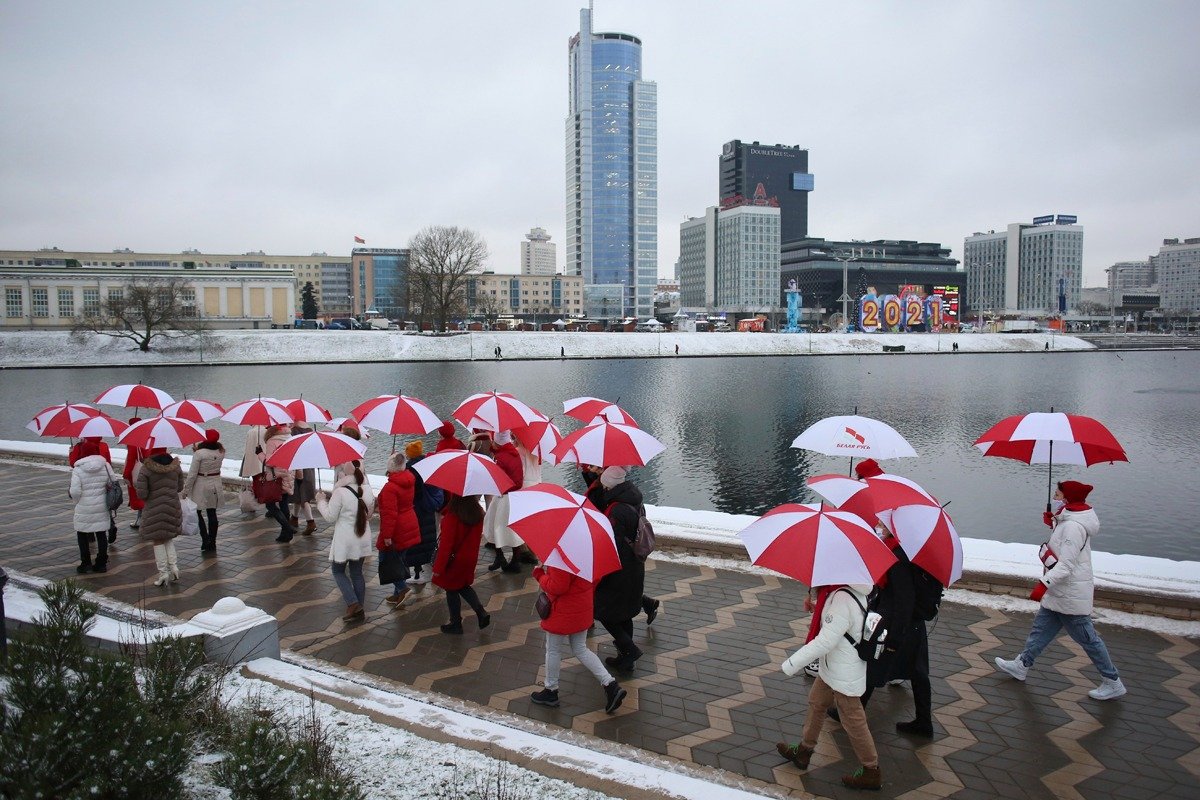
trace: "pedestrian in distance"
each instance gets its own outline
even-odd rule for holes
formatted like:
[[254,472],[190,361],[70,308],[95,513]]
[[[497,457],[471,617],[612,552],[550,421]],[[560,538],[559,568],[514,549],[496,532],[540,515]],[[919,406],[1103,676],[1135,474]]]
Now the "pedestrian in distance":
[[219,432],[209,428],[205,433],[205,440],[195,445],[189,469],[182,493],[196,504],[201,542],[200,552],[205,553],[215,553],[218,524],[217,510],[222,504],[223,489],[221,471],[225,454],[225,450],[220,441]]
[[781,668],[786,675],[794,676],[816,657],[820,659],[820,667],[809,693],[807,714],[800,743],[778,742],[775,749],[803,771],[807,769],[829,709],[836,706],[843,727],[861,767],[853,773],[842,776],[842,784],[855,789],[881,789],[882,781],[877,752],[860,698],[866,688],[867,666],[852,643],[861,635],[869,586],[832,586],[819,618],[819,629],[815,637],[784,661]]
[[406,550],[421,543],[421,529],[414,506],[415,482],[414,474],[407,469],[407,458],[404,453],[397,452],[390,456],[387,466],[387,482],[378,495],[378,508],[380,519],[380,528],[375,547],[379,554],[379,572],[381,584],[392,582],[394,592],[384,600],[394,608],[399,608],[410,590],[407,584],[409,573],[405,558]]
[[146,501],[139,535],[152,543],[158,575],[153,585],[159,586],[178,581],[180,576],[174,539],[182,533],[182,513],[180,498],[184,485],[184,475],[178,459],[169,455],[165,448],[150,449],[136,480],[138,494]]
[[1094,580],[1091,560],[1092,542],[1100,527],[1098,515],[1086,501],[1093,487],[1077,481],[1058,482],[1054,510],[1044,512],[1043,521],[1052,528],[1050,539],[1040,547],[1039,556],[1045,573],[1031,592],[1030,599],[1041,603],[1023,649],[1013,660],[995,658],[996,668],[1023,682],[1037,658],[1063,628],[1083,648],[1102,677],[1101,684],[1087,693],[1095,700],[1111,700],[1125,695],[1127,691],[1103,641],[1095,630],[1091,615],[1093,611]]
[[[111,522],[111,514],[106,503],[106,488],[109,482],[118,480],[111,466],[94,442],[84,441],[79,449],[71,472],[68,496],[76,501],[73,516],[73,526],[76,532],[80,558],[76,571],[81,574],[90,572],[105,573],[107,568],[108,534]],[[91,554],[91,548],[94,541],[96,548],[96,557],[94,563]]]
[[478,496],[463,497],[452,494],[445,505],[441,536],[433,569],[433,584],[445,590],[450,620],[439,628],[443,633],[457,635],[463,634],[461,606],[464,600],[475,612],[479,630],[486,629],[492,621],[473,588],[473,584],[483,528],[483,510]]
[[342,618],[343,622],[359,622],[365,619],[366,588],[363,573],[364,560],[372,553],[374,541],[370,535],[369,515],[375,500],[374,493],[364,474],[358,461],[352,461],[352,474],[340,477],[329,495],[322,491],[317,493],[317,507],[323,518],[335,526],[328,555],[335,582],[348,608]]
[[602,686],[605,694],[605,712],[612,715],[620,706],[628,693],[604,667],[598,656],[586,646],[587,633],[593,618],[595,585],[580,577],[557,567],[539,565],[533,569],[533,576],[550,601],[550,614],[540,622],[546,636],[545,678],[542,689],[530,695],[533,703],[555,708],[560,704],[559,689],[562,644],[567,644],[571,652],[593,675]]
[[501,348],[498,344],[494,350],[495,360],[501,360],[502,356],[502,352]]

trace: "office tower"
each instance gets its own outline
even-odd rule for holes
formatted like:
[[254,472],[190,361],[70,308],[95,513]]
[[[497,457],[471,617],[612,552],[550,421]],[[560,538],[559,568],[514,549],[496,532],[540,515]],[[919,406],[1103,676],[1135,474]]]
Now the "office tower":
[[409,249],[360,247],[352,249],[350,274],[351,292],[351,311],[352,315],[377,314],[392,319],[402,318],[409,312],[409,263],[410,253]]
[[763,145],[756,141],[751,143],[735,140],[725,143],[719,161],[719,198],[723,206],[736,198],[750,198],[761,184],[767,195],[776,199],[780,208],[781,242],[786,243],[805,239],[808,235],[808,195],[814,188],[813,175],[808,172],[808,151],[797,146]]
[[1083,229],[1072,215],[1046,215],[1034,218],[1032,223],[1013,223],[1001,232],[976,233],[964,240],[965,302],[973,312],[1020,313],[1058,313],[1060,286],[1065,297],[1066,310],[1074,310],[1078,304],[1082,280],[1082,251]]
[[531,229],[525,237],[526,241],[521,242],[521,275],[555,275],[557,266],[556,246],[550,242],[551,236],[541,227]]
[[1190,313],[1200,310],[1200,237],[1183,239],[1165,239],[1154,262],[1161,294],[1160,307],[1167,310]]
[[721,311],[729,313],[770,313],[778,308],[780,288],[780,210],[759,185],[755,193],[755,200],[738,200],[721,209],[710,207],[703,217],[689,219],[680,225],[680,306],[691,311]]
[[590,8],[580,10],[580,30],[569,42],[569,115],[565,123],[567,200],[565,272],[584,276],[586,312],[588,316],[611,319],[619,316],[644,318],[653,314],[653,298],[657,277],[657,84],[642,79],[641,40],[626,33],[593,33]]

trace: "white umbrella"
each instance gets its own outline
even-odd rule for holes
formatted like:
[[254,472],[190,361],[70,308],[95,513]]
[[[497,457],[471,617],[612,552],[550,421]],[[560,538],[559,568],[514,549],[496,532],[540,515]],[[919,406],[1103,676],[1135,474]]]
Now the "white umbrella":
[[849,456],[853,465],[853,458],[868,458],[885,459],[901,457],[916,457],[917,453],[902,435],[886,423],[859,415],[827,417],[811,425],[792,442],[791,447],[810,450],[832,456]]

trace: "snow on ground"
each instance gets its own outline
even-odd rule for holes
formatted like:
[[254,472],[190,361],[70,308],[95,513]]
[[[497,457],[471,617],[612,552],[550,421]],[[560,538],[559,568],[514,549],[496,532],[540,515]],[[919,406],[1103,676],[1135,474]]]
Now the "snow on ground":
[[0,334],[0,364],[6,367],[163,365],[205,362],[230,363],[326,363],[339,360],[332,353],[351,352],[355,362],[478,360],[492,359],[498,345],[504,359],[614,358],[619,357],[674,357],[676,345],[680,356],[750,356],[864,354],[881,354],[884,346],[904,346],[907,353],[950,353],[957,342],[960,352],[1030,352],[1052,350],[1093,350],[1095,346],[1075,337],[1052,334],[935,334],[931,333],[887,334],[665,333],[477,332],[435,336],[379,331],[239,330],[213,332],[204,346],[188,340],[154,343],[152,352],[142,354],[127,341],[95,335],[79,340],[61,331],[7,331]]

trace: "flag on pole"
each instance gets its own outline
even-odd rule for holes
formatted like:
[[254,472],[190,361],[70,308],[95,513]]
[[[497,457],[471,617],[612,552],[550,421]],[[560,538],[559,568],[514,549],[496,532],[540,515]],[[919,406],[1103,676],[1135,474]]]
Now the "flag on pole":
[[365,244],[365,240],[362,236],[355,235],[354,238],[355,243],[364,244]]

